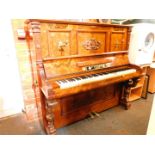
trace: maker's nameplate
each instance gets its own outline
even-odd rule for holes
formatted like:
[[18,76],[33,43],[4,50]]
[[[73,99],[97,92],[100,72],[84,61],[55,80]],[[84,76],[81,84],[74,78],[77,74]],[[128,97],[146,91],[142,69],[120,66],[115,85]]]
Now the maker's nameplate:
[[101,69],[111,67],[111,63],[106,63],[105,64],[101,64],[90,66],[88,66],[82,67],[83,72],[84,71],[88,71]]

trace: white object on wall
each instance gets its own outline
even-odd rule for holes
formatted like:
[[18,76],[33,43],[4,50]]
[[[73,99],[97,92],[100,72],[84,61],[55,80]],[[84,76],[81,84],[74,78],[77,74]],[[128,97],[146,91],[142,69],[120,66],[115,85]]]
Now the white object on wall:
[[138,65],[142,65],[151,64],[153,60],[153,57],[155,49],[155,24],[152,24],[142,23],[140,24],[134,24],[132,30],[130,39],[129,50],[129,59],[130,63]]

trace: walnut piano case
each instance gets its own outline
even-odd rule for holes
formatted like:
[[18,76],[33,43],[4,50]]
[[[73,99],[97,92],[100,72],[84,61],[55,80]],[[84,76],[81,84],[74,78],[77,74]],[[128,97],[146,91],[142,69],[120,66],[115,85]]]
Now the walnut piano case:
[[[55,133],[56,129],[87,117],[90,112],[100,112],[122,103],[127,109],[131,106],[128,102],[129,89],[133,86],[135,86],[141,73],[141,69],[137,66],[129,64],[127,51],[130,31],[130,27],[128,26],[115,25],[105,24],[74,22],[50,20],[29,19],[25,22],[26,24],[25,30],[27,35],[27,42],[30,49],[31,56],[36,57],[36,62],[38,77],[33,74],[34,83],[38,80],[38,86],[35,85],[36,98],[39,97],[41,102],[37,102],[38,106],[38,111],[47,133],[51,134]],[[33,40],[29,34],[30,29],[33,34]],[[33,62],[32,69],[35,70],[35,63]],[[39,95],[37,92],[39,87]]]

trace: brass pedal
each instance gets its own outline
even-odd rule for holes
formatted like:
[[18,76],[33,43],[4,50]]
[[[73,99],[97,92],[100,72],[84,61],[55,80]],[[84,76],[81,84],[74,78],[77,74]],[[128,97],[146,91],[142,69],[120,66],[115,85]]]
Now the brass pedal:
[[95,116],[100,117],[100,116],[101,115],[96,112],[92,112]]
[[89,113],[90,118],[93,119],[94,117],[95,116],[91,113]]

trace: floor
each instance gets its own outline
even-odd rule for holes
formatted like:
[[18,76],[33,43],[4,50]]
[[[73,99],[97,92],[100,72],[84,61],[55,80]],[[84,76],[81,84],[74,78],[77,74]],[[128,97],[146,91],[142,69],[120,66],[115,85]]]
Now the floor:
[[[56,134],[59,135],[145,135],[147,130],[149,118],[151,110],[153,98],[154,95],[148,93],[148,95],[147,99],[140,99],[133,102],[132,103],[131,109],[127,110],[126,110],[121,106],[117,106],[100,113],[100,116],[92,119],[91,118],[87,118],[83,120],[74,123],[65,127],[58,129]],[[45,135],[45,133],[40,124],[38,120],[36,120],[32,122],[28,122],[24,113],[20,113],[18,114],[10,117],[4,118],[0,120],[0,134],[3,135]]]

